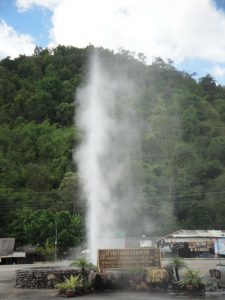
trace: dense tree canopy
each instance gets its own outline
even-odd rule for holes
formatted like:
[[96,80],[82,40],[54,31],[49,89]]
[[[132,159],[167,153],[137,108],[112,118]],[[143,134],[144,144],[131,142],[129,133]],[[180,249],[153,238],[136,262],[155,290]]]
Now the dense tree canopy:
[[[86,79],[88,57],[93,48],[92,46],[82,49],[71,47],[59,46],[54,49],[36,48],[32,56],[22,55],[15,59],[5,58],[0,63],[0,179],[1,236],[14,235],[19,243],[43,243],[50,238],[49,234],[53,228],[53,221],[48,221],[53,217],[54,211],[58,213],[60,222],[66,212],[60,212],[68,209],[74,217],[67,215],[68,222],[78,222],[78,214],[84,212],[78,181],[77,169],[72,160],[73,149],[79,144],[81,134],[73,122],[77,104],[74,98],[77,87],[83,84]],[[159,57],[150,65],[146,65],[144,57],[140,53],[137,60],[128,50],[117,54],[100,48],[99,53],[106,65],[110,62],[115,73],[121,62],[128,69],[131,77],[140,82],[140,95],[136,107],[137,112],[145,122],[151,125],[151,130],[143,130],[142,143],[142,157],[134,164],[135,176],[144,182],[145,203],[141,203],[143,210],[139,213],[161,225],[158,233],[163,233],[176,228],[222,229],[225,225],[225,202],[223,198],[225,191],[225,88],[217,85],[212,76],[208,74],[197,82],[188,74],[175,69],[172,61],[165,62]],[[71,245],[71,233],[61,231],[62,248],[66,242],[68,246],[77,245],[84,235],[74,231],[75,237]],[[39,221],[46,225],[46,232],[39,228]],[[52,213],[44,212],[46,208],[51,209]]]

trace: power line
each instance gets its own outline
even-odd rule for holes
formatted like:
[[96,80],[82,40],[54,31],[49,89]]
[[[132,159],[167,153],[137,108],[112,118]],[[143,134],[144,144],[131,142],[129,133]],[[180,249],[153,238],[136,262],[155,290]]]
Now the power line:
[[[23,203],[8,203],[1,205],[0,203],[0,210],[5,209],[5,210],[12,209],[30,208],[39,209],[46,208],[46,209],[51,207],[58,208],[62,207],[63,208],[70,208],[66,206],[68,206],[73,203],[64,204],[66,203],[57,203],[53,205],[52,203],[47,204],[35,203],[30,203],[30,204],[21,202]],[[171,205],[181,203],[190,203],[188,204],[197,203],[201,204],[206,203],[214,203],[212,202],[220,203],[225,200],[218,198],[216,199],[209,199],[197,201],[193,199],[191,200],[181,200],[183,201],[175,200],[168,203],[171,204]],[[76,206],[77,209],[85,209],[87,208],[85,205],[81,206],[83,205],[79,206]],[[131,206],[129,202],[129,206],[131,209]],[[152,202],[151,202],[148,204],[152,204]],[[136,205],[133,206],[136,208]]]
[[[64,191],[59,191],[53,190],[55,191],[39,191],[41,192],[35,191],[29,191],[31,192],[23,191],[17,191],[19,192],[13,191],[8,191],[1,193],[5,195],[9,194],[12,195],[12,194],[17,195],[27,195],[52,194],[62,194],[66,192]],[[194,193],[186,195],[174,195],[175,198],[184,198],[196,196],[212,195],[217,194],[221,194],[225,193],[225,190],[221,190],[221,191],[210,192],[206,192]],[[154,192],[150,193],[147,193],[157,198],[171,198],[171,196],[169,195],[155,195],[155,193]],[[69,191],[67,192],[71,193],[74,191]]]

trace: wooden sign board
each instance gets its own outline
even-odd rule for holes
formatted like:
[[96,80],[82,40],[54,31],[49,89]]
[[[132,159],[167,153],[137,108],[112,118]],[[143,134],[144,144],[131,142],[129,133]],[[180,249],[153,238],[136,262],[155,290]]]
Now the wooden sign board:
[[156,248],[137,248],[133,249],[103,249],[99,250],[98,255],[98,264],[100,270],[107,269],[119,269],[136,268],[159,267],[161,266],[161,260],[160,249]]

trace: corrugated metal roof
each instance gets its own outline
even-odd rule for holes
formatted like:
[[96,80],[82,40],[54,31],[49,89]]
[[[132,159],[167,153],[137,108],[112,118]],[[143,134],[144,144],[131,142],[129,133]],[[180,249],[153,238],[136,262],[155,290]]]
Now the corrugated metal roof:
[[165,238],[179,238],[184,237],[182,238],[195,237],[205,237],[214,238],[221,237],[225,237],[225,231],[223,230],[179,230],[177,231],[172,233],[166,236]]
[[195,237],[197,238],[193,237],[195,238],[191,237],[187,238],[180,237],[182,238],[163,238],[164,242],[169,243],[190,243],[194,242],[192,243],[210,242],[212,238],[205,237],[201,238]]
[[25,258],[26,257],[26,253],[24,252],[13,252],[12,254],[8,255],[0,255],[1,260],[3,258]]

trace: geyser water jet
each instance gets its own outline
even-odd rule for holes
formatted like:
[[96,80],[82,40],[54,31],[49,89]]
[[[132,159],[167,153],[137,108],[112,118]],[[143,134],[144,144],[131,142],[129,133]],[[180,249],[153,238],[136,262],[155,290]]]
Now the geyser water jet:
[[[82,137],[82,142],[74,157],[78,166],[79,174],[84,195],[87,200],[88,209],[86,218],[88,246],[93,262],[97,261],[97,249],[118,247],[114,238],[116,233],[121,232],[139,235],[154,230],[152,222],[148,217],[147,211],[152,209],[147,200],[144,191],[146,180],[142,155],[143,136],[151,131],[150,123],[145,123],[139,113],[138,108],[140,104],[141,95],[145,82],[140,71],[143,66],[125,55],[116,56],[95,50],[90,63],[89,75],[86,85],[79,89],[76,96],[78,105],[76,113],[76,124],[80,129]],[[138,72],[135,70],[138,65]]]
[[91,259],[96,263],[97,255],[97,249],[104,248],[111,248],[114,246],[112,240],[116,232],[125,230],[126,225],[129,226],[127,221],[132,219],[132,210],[134,209],[135,199],[141,200],[141,187],[134,183],[131,161],[134,164],[140,152],[139,128],[137,119],[132,102],[135,97],[135,84],[128,77],[126,70],[120,69],[112,71],[109,65],[105,66],[100,60],[96,53],[92,56],[88,84],[79,90],[77,97],[79,105],[76,121],[82,132],[82,143],[75,156],[78,164],[80,176],[85,196],[88,202],[87,222],[88,242],[88,247],[91,254]]
[[113,127],[113,122],[108,113],[109,100],[114,102],[113,95],[107,81],[106,76],[100,66],[96,54],[92,59],[88,85],[79,91],[78,96],[80,106],[79,109],[77,121],[83,133],[83,142],[76,156],[82,181],[84,192],[88,202],[87,222],[88,242],[88,247],[91,254],[91,259],[96,263],[97,250],[101,245],[108,230],[113,230],[114,224],[114,205],[111,198],[111,191],[108,185],[104,170],[103,162],[107,155],[108,146],[110,145],[109,134],[111,127]]

